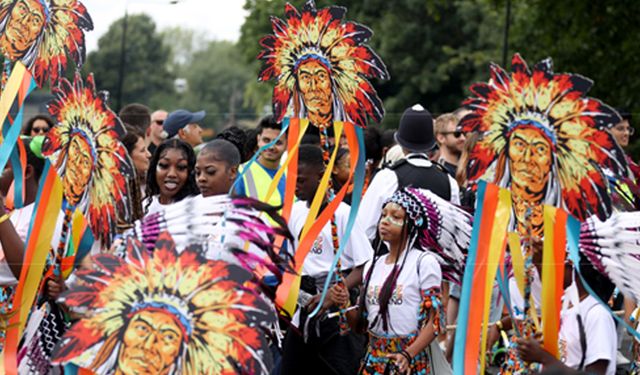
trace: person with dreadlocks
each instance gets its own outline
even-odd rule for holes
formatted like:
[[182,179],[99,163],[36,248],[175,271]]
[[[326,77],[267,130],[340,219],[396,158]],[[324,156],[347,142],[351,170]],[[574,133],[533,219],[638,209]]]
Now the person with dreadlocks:
[[[369,345],[359,373],[367,375],[377,375],[388,374],[394,367],[401,373],[421,374],[442,373],[446,370],[438,366],[447,363],[439,346],[434,340],[439,333],[444,317],[440,300],[440,288],[443,278],[459,283],[464,261],[463,252],[469,244],[469,231],[471,227],[471,216],[428,190],[411,188],[405,188],[398,191],[384,203],[378,226],[380,238],[388,245],[389,251],[386,255],[378,251],[372,261],[368,262],[364,269],[365,279],[358,310],[349,312],[349,324],[361,330],[368,329]],[[335,287],[330,290],[330,299],[341,304],[347,296],[343,288]]]
[[[308,314],[318,305],[323,287],[340,241],[348,241],[340,259],[338,269],[344,284],[349,291],[361,283],[363,266],[373,255],[373,251],[363,231],[356,225],[348,238],[345,234],[349,213],[349,206],[342,201],[330,222],[326,224],[316,239],[303,265],[301,290],[298,302],[299,308],[293,319],[294,324],[303,332],[292,329],[288,332],[284,345],[282,365],[282,375],[303,373],[305,369],[312,368],[323,374],[354,374],[358,367],[359,360],[363,355],[364,341],[362,336],[341,330],[341,319],[345,316],[325,319],[325,314],[318,315],[319,319],[308,318]],[[289,228],[295,239],[293,249],[298,249],[303,228],[310,210],[309,206],[316,192],[325,169],[323,162],[322,149],[316,145],[300,145],[296,195],[300,200],[294,204],[289,222]],[[347,301],[335,306],[328,298],[324,300],[323,309],[333,312],[347,305]]]

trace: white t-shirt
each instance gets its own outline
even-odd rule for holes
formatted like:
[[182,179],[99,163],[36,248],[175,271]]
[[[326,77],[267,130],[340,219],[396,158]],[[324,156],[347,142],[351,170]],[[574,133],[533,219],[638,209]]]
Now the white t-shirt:
[[[514,313],[514,317],[520,320],[524,320],[526,315],[524,312],[524,297],[520,292],[515,277],[509,277],[509,290],[511,307]],[[542,285],[540,277],[536,269],[534,267],[533,274],[533,281],[531,285],[531,295],[537,311],[540,312],[541,306]]]
[[[151,197],[151,202],[148,208],[147,210],[146,208],[145,216],[148,215],[153,214],[157,212],[164,211],[164,209],[165,205],[161,204],[159,201],[159,197],[160,196],[156,195]],[[144,206],[147,203],[143,203]]]
[[578,312],[582,319],[586,341],[586,348],[584,368],[600,360],[605,360],[609,361],[607,368],[606,375],[614,375],[616,371],[617,343],[616,327],[610,313],[591,296],[589,296],[580,302],[577,307],[572,307],[562,313],[559,337],[560,360],[570,368],[578,369],[583,355],[583,351],[580,341],[580,332],[577,317]]
[[[314,277],[323,276],[327,274],[334,259],[334,249],[331,228],[331,223],[327,223],[324,227],[315,241],[304,262],[303,267],[302,274]],[[373,250],[367,238],[362,230],[356,222],[353,227],[341,257],[341,270],[345,270],[360,266],[373,258]],[[309,213],[309,208],[306,201],[298,201],[293,205],[290,219],[288,225],[292,235],[295,240],[293,249],[298,248],[301,233]],[[335,213],[335,217],[338,233],[338,237],[341,242],[345,240],[344,234],[346,227],[351,207],[344,203],[340,203]]]
[[[398,179],[394,170],[388,168],[384,168],[377,173],[371,182],[364,196],[359,209],[357,221],[369,239],[373,240],[375,237],[379,220],[384,202],[391,197],[398,188]],[[447,174],[451,188],[450,195],[450,202],[457,205],[460,205],[460,190],[457,181]],[[411,154],[405,156],[410,164],[420,167],[431,167],[433,163],[422,158],[408,158]]]
[[[13,210],[10,219],[19,237],[24,241],[26,241],[31,221],[34,212],[35,202],[22,208]],[[3,251],[0,244],[0,285],[16,285],[18,282],[8,265]],[[55,231],[51,240],[52,248],[57,248],[62,228],[62,222],[64,218],[62,211],[58,217]]]
[[[422,300],[421,291],[425,291],[435,287],[440,288],[442,280],[441,268],[435,257],[427,252],[413,249],[406,254],[407,259],[398,277],[395,288],[389,303],[389,332],[384,331],[381,316],[375,326],[370,328],[373,333],[379,335],[404,336],[414,333],[418,330],[418,319]],[[394,267],[393,263],[387,265],[388,253],[377,260],[369,281],[366,293],[366,305],[369,327],[379,314],[379,294],[382,286]],[[372,262],[367,262],[364,268],[365,278],[368,273]],[[397,263],[401,264],[404,258],[403,253]]]

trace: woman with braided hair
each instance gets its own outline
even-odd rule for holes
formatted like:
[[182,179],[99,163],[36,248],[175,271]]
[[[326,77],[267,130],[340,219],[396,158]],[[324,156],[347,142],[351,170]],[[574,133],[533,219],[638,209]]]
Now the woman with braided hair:
[[[406,188],[396,192],[383,206],[378,228],[381,239],[386,242],[390,251],[386,254],[377,253],[373,260],[364,265],[364,288],[361,295],[358,311],[349,311],[349,323],[357,329],[369,331],[369,345],[359,373],[369,375],[387,374],[392,368],[402,373],[420,374],[443,373],[434,367],[434,361],[442,362],[444,357],[437,344],[431,345],[440,330],[442,306],[440,302],[440,288],[443,277],[455,282],[459,282],[460,269],[464,260],[463,250],[468,244],[468,237],[464,233],[469,233],[471,217],[463,211],[426,190]],[[341,307],[348,296],[345,290],[335,286],[330,292],[330,298]]]

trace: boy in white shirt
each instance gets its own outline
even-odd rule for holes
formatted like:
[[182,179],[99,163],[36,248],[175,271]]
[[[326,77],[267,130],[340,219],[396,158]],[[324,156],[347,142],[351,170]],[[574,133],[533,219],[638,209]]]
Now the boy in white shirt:
[[[577,274],[574,281],[574,271],[572,266],[569,262],[565,265],[564,280],[565,292],[564,299],[568,298],[572,305],[568,310],[562,312],[559,336],[559,342],[560,360],[543,349],[538,341],[533,339],[517,339],[519,357],[525,361],[541,363],[545,368],[558,368],[584,371],[590,374],[614,375],[616,371],[617,337],[614,321],[610,313],[592,296],[586,290]],[[581,257],[580,270],[585,280],[595,292],[599,298],[606,301],[611,295],[614,288],[612,283],[597,271],[593,267],[586,258]]]
[[[282,375],[301,374],[313,368],[314,373],[331,374],[352,374],[357,372],[360,360],[364,353],[363,337],[350,333],[344,336],[339,335],[338,318],[325,319],[326,310],[335,310],[328,298],[324,301],[321,313],[308,323],[307,315],[316,307],[319,302],[322,289],[337,250],[332,236],[335,230],[340,243],[347,241],[340,262],[341,269],[347,289],[352,289],[361,283],[363,265],[373,257],[373,250],[361,228],[355,224],[348,238],[344,236],[351,207],[341,202],[330,223],[325,225],[312,247],[304,262],[302,273],[303,277],[301,295],[311,296],[309,300],[303,301],[299,298],[299,305],[294,320],[299,330],[289,329],[284,345]],[[299,150],[298,177],[296,184],[296,195],[300,200],[293,205],[289,226],[294,239],[293,250],[298,248],[301,232],[309,214],[309,206],[314,197],[324,170],[322,151],[319,147],[311,145],[302,145]],[[308,339],[304,341],[303,332],[308,325]]]

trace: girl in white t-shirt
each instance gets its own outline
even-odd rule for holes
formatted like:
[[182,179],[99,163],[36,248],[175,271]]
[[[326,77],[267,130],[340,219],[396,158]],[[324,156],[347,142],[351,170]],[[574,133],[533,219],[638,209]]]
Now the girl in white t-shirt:
[[156,150],[152,157],[147,175],[145,210],[145,215],[156,213],[164,210],[164,206],[180,201],[186,197],[200,194],[195,179],[195,171],[196,157],[194,152],[190,145],[178,139],[170,139],[162,143]]
[[[349,323],[362,329],[365,324],[369,334],[369,345],[359,373],[369,375],[382,375],[394,368],[401,372],[421,375],[444,372],[433,367],[435,353],[446,362],[437,344],[430,346],[440,330],[441,318],[440,288],[444,270],[448,277],[452,271],[459,276],[462,259],[461,250],[467,246],[468,237],[460,232],[470,231],[470,216],[425,190],[406,188],[396,192],[384,205],[378,227],[380,238],[388,244],[389,254],[377,254],[373,260],[366,263],[364,270],[365,279],[359,307],[360,313],[351,311]],[[333,287],[329,296],[339,305],[347,298],[344,289]],[[458,259],[446,258],[447,252],[459,254]],[[441,269],[439,262],[451,265]],[[454,232],[459,235],[454,240]]]

